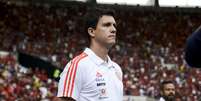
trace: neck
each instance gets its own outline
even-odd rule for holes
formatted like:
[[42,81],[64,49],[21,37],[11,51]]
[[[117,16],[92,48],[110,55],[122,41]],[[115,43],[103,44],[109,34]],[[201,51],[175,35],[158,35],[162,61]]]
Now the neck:
[[107,57],[109,49],[100,45],[99,45],[95,43],[94,43],[90,45],[90,49],[98,56],[105,61],[108,61],[108,58]]

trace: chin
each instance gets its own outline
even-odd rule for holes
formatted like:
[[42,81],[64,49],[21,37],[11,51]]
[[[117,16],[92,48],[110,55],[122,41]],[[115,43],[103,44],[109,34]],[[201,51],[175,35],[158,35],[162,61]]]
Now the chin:
[[175,96],[167,96],[165,97],[166,101],[175,101]]
[[110,48],[116,43],[114,42],[112,43],[110,43],[106,46],[109,48]]
[[116,42],[116,40],[110,40],[109,43],[111,44],[115,44]]
[[115,40],[114,42],[112,42],[109,44],[113,46],[115,44],[116,44]]

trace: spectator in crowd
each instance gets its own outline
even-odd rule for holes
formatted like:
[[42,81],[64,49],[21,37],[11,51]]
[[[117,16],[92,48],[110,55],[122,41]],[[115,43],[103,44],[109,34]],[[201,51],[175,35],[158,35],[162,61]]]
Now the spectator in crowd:
[[160,94],[161,92],[161,99],[160,97],[159,101],[175,101],[176,99],[176,89],[175,84],[171,81],[163,81],[161,84],[161,89]]
[[[186,40],[190,33],[196,29],[201,24],[199,21],[201,18],[200,12],[186,12],[174,10],[169,11],[161,9],[160,11],[152,9],[148,10],[143,8],[137,9],[131,7],[125,10],[119,5],[114,7],[117,12],[117,19],[118,24],[117,28],[119,33],[117,43],[110,49],[109,54],[113,60],[119,64],[122,68],[123,73],[124,95],[159,97],[160,89],[158,86],[160,82],[168,78],[175,82],[176,91],[180,93],[182,101],[199,101],[201,94],[201,70],[196,68],[189,68],[185,61],[184,49]],[[80,20],[86,12],[89,7],[83,3],[65,3],[65,7],[57,5],[56,7],[51,5],[20,3],[16,4],[11,2],[5,3],[0,2],[0,10],[1,14],[0,19],[0,51],[16,52],[18,50],[26,53],[37,56],[47,61],[50,61],[58,67],[63,69],[67,62],[82,50],[86,44],[86,39],[84,39],[83,30],[84,26],[80,27]],[[36,98],[41,100],[46,99],[52,100],[53,96],[56,96],[57,82],[53,80],[48,80],[47,75],[37,70],[27,70],[30,72],[24,73],[20,66],[17,66],[17,63],[12,60],[11,56],[0,59],[1,64],[0,65],[0,82],[7,82],[0,85],[0,89],[3,93],[0,94],[4,100],[9,101],[6,96],[11,95],[18,99],[22,99],[29,100],[28,96],[31,94]],[[10,93],[16,86],[16,93],[12,95]],[[47,88],[48,93],[46,95],[44,87]],[[24,79],[17,79],[18,76],[22,77]],[[47,85],[46,80],[51,83]],[[40,93],[35,92],[41,92],[42,97],[40,97]],[[11,75],[18,75],[16,76],[9,76]]]

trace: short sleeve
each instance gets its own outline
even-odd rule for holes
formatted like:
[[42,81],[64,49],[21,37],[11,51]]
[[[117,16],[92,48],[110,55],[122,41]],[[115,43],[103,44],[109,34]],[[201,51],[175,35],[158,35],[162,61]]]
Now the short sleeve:
[[76,61],[69,62],[66,66],[63,72],[61,73],[59,82],[58,87],[58,91],[57,96],[60,97],[70,97],[76,100],[78,99],[80,92],[82,84],[82,77],[81,79],[82,72],[80,72],[79,67],[80,66],[82,65],[79,64],[79,60],[74,60]]

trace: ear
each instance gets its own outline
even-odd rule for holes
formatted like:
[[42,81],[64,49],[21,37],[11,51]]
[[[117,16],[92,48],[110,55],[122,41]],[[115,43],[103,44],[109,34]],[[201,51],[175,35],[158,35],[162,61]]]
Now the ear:
[[89,35],[92,37],[94,37],[95,36],[94,31],[95,30],[91,27],[89,27],[88,30]]

